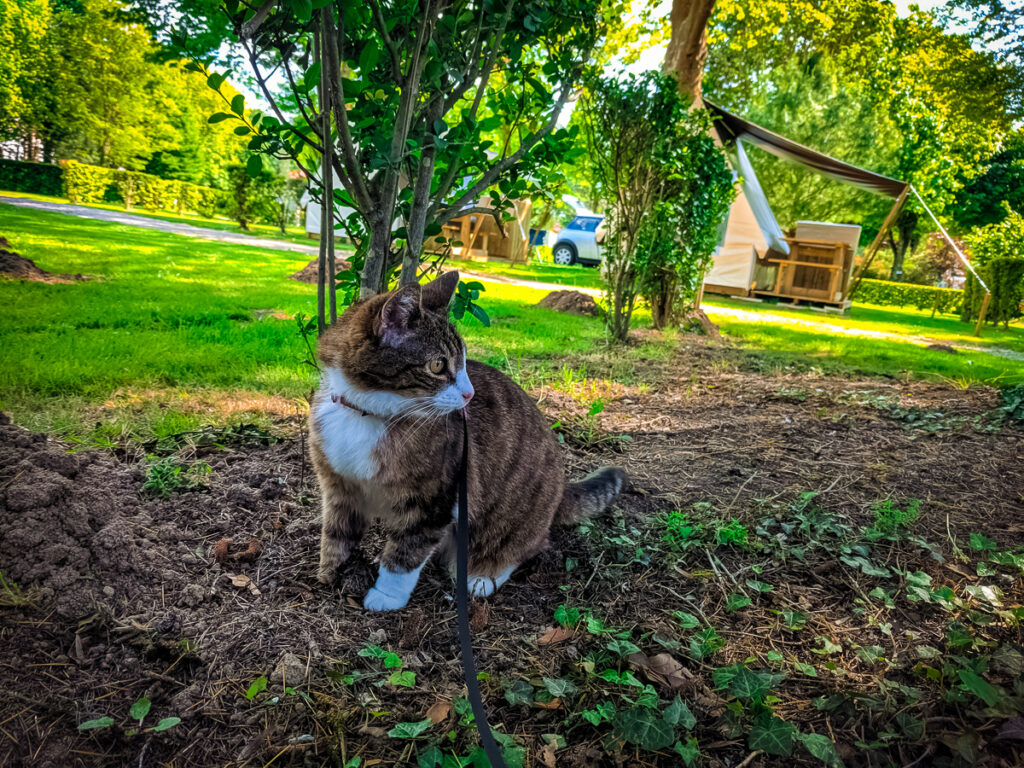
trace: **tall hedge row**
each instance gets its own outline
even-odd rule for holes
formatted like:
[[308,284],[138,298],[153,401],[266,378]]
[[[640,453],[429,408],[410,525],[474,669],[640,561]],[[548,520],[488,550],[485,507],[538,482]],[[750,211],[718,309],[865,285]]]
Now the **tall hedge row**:
[[[1005,326],[1012,320],[1021,316],[1021,305],[1024,300],[1024,258],[997,258],[977,267],[979,274],[993,293],[986,316],[986,321],[993,324],[1003,322]],[[973,275],[969,273],[965,289],[965,298],[961,313],[961,319],[965,321],[976,320],[979,315],[985,292]]]
[[935,308],[942,313],[955,313],[960,311],[966,294],[962,290],[869,279],[863,279],[852,298],[859,302],[885,306],[905,307],[909,305],[921,310],[931,310]]
[[107,201],[121,202],[129,209],[137,207],[149,210],[163,210],[192,211],[205,216],[212,216],[223,206],[225,198],[221,191],[184,182],[164,179],[145,173],[105,168],[69,161],[64,164],[64,193],[72,203],[93,203]]
[[56,165],[0,159],[0,189],[8,191],[19,192],[49,196],[60,196],[63,190],[62,169]]

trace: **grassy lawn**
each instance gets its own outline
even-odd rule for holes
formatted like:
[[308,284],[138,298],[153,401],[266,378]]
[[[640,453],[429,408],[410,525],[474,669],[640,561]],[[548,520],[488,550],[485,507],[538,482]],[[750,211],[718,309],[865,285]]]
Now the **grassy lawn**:
[[[67,286],[0,280],[0,407],[26,426],[81,439],[102,441],[178,433],[209,423],[270,422],[295,416],[305,409],[304,398],[315,384],[315,371],[303,363],[305,349],[292,315],[315,312],[315,287],[287,279],[307,262],[303,255],[214,242],[70,216],[0,205],[4,233],[15,249],[48,271],[90,274],[99,279]],[[602,353],[604,330],[600,320],[574,317],[532,307],[546,292],[490,283],[484,298],[494,325],[486,330],[471,319],[462,327],[473,357],[506,369],[527,387],[559,374],[567,355],[604,355],[615,376],[630,379],[630,357],[668,356],[670,344],[635,346],[625,358]]]
[[577,265],[571,266],[560,266],[550,262],[540,263],[533,261],[526,265],[514,265],[502,262],[485,262],[451,259],[447,263],[461,270],[531,281],[551,283],[573,287],[602,288],[599,269]]
[[[263,238],[288,241],[300,244],[315,246],[317,241],[309,239],[302,227],[289,227],[284,235],[277,226],[264,224],[252,224],[250,231],[242,230],[238,223],[225,217],[211,218],[192,213],[181,213],[165,211],[155,212],[136,208],[129,211],[119,205],[100,203],[94,204],[77,204],[85,207],[120,212],[180,224],[185,224]],[[4,197],[17,197],[51,203],[68,204],[68,200],[63,198],[0,190],[0,201]],[[350,246],[339,243],[339,248],[350,250]]]

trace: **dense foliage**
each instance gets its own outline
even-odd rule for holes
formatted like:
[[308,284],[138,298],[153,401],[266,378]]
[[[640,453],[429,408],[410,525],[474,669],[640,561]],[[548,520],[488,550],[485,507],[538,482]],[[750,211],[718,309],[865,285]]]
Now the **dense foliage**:
[[[1005,327],[1013,320],[1022,315],[1021,304],[1024,299],[1024,258],[997,258],[977,268],[978,273],[990,290],[991,296],[990,303],[985,317],[987,323],[994,324],[1003,323]],[[961,312],[961,319],[968,321],[979,317],[985,293],[984,289],[973,275],[969,275],[966,283],[964,303]]]
[[862,279],[852,297],[857,302],[882,306],[906,307],[912,306],[920,310],[935,310],[942,313],[956,313],[960,311],[965,293],[961,290],[870,279]]
[[605,240],[603,272],[608,292],[607,322],[612,339],[625,341],[638,295],[648,298],[657,328],[673,320],[696,288],[717,242],[718,228],[734,195],[732,175],[721,150],[710,139],[707,112],[690,109],[673,78],[650,72],[628,79],[592,79],[578,107],[587,151],[585,159],[595,194],[606,207],[608,232]]
[[53,165],[0,159],[0,189],[11,191],[50,196],[58,196],[62,194],[63,188],[63,172],[60,167]]
[[63,192],[72,203],[120,202],[127,208],[139,207],[148,210],[170,210],[194,212],[206,216],[213,216],[224,204],[224,193],[218,190],[178,181],[166,180],[146,173],[105,168],[71,161],[64,164],[63,181]]

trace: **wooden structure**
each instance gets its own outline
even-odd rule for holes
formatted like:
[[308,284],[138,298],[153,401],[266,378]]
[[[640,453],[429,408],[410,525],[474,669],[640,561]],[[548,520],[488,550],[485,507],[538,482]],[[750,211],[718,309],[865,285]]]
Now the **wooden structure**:
[[[500,229],[493,216],[477,212],[453,219],[443,226],[443,236],[454,243],[462,243],[452,247],[452,253],[456,258],[480,261],[507,261],[513,263],[526,263],[527,257],[531,210],[530,200],[520,200],[515,203],[515,219],[503,222]],[[481,207],[489,206],[489,199],[478,202]]]
[[849,306],[848,291],[855,253],[860,235],[860,227],[819,222],[799,222],[794,236],[783,238],[789,247],[788,255],[771,250],[764,258],[758,259],[750,289],[750,295],[775,297],[834,305],[845,309]]

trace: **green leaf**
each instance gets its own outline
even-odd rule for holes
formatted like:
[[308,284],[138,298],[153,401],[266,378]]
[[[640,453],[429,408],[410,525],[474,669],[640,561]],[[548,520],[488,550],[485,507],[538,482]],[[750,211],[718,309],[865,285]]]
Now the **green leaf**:
[[640,652],[640,648],[635,644],[628,640],[622,640],[616,639],[609,642],[606,647],[610,651],[621,657],[629,656],[629,655]]
[[765,593],[772,591],[773,587],[772,585],[762,581],[754,580],[746,580],[747,586],[760,592]]
[[815,667],[809,664],[797,661],[793,663],[794,668],[801,673],[810,677],[817,677],[818,675]]
[[393,669],[402,667],[402,662],[401,657],[397,654],[392,652],[386,654],[383,659],[384,667],[387,669]]
[[832,741],[826,736],[819,734],[799,734],[798,732],[797,737],[811,755],[820,760],[830,768],[841,768],[845,765],[838,754]]
[[431,727],[432,722],[429,718],[424,720],[416,722],[409,722],[399,723],[387,732],[387,735],[392,738],[412,739],[417,737],[423,733]]
[[246,165],[247,174],[252,178],[257,178],[263,173],[263,156],[259,154],[252,154],[248,159]]
[[766,673],[754,671],[741,664],[714,670],[713,675],[713,680],[717,688],[727,688],[733,696],[750,701],[762,701],[770,689],[772,682],[772,676]]
[[303,24],[308,23],[311,18],[313,9],[311,0],[290,0],[290,4],[293,12],[298,21]]
[[77,729],[81,731],[105,728],[109,727],[114,724],[114,720],[112,717],[107,716],[87,721],[86,721],[78,725]]
[[748,745],[753,750],[762,750],[768,754],[779,756],[789,756],[792,752],[795,727],[775,716],[771,716],[770,719],[765,718],[762,722],[754,724],[750,731]]
[[415,673],[409,670],[397,670],[389,676],[389,681],[392,685],[400,687],[414,688],[415,684]]
[[668,723],[655,711],[648,709],[634,709],[618,713],[613,722],[613,731],[618,737],[647,750],[658,750],[667,747],[673,743],[674,738],[672,726]]
[[246,125],[241,125],[234,128],[234,134],[241,136],[251,134],[251,129]]
[[998,545],[992,540],[981,534],[975,533],[971,533],[969,539],[969,544],[972,549],[977,551],[996,550]]
[[267,678],[261,675],[253,681],[245,693],[245,697],[247,700],[251,700],[259,693],[266,689],[267,685]]
[[143,697],[132,704],[129,711],[129,715],[132,719],[140,721],[144,719],[149,712],[151,707],[151,701],[147,698]]
[[561,605],[554,611],[554,620],[563,626],[570,627],[574,627],[580,620],[580,613],[578,609],[574,608],[570,608],[565,605]]
[[389,652],[378,646],[370,644],[367,644],[357,652],[358,656],[366,658],[379,659],[383,659],[388,656]]
[[219,90],[226,78],[225,74],[211,73],[207,79],[207,85],[214,90]]
[[436,768],[436,766],[443,764],[445,755],[435,744],[419,754],[417,758],[417,765],[421,768]]
[[692,737],[684,744],[678,740],[673,746],[673,749],[681,758],[686,766],[694,765],[698,761],[700,756],[700,752],[697,740]]
[[729,595],[726,607],[726,611],[735,611],[741,609],[750,605],[752,601],[748,596],[736,593],[733,593]]
[[359,55],[358,64],[358,69],[361,76],[366,77],[369,72],[375,67],[380,57],[380,50],[372,39],[367,41]]
[[567,680],[544,677],[542,679],[546,690],[550,693],[552,697],[563,697],[568,696],[576,692],[577,688],[574,684]]
[[229,119],[233,119],[235,117],[228,113],[218,112],[211,115],[208,119],[208,124],[215,124]]
[[160,720],[152,729],[152,731],[157,732],[165,731],[181,723],[181,718],[177,717],[168,717]]
[[965,688],[984,701],[986,705],[991,707],[996,705],[1001,698],[1000,691],[974,672],[966,669],[959,669],[958,675]]
[[685,702],[677,695],[673,701],[665,710],[663,714],[665,720],[671,725],[679,725],[688,730],[692,729],[696,724],[697,720]]
[[533,701],[533,688],[530,683],[522,680],[514,680],[505,691],[505,698],[508,703],[514,706],[521,704],[531,705]]
[[677,611],[673,613],[673,617],[679,622],[681,628],[686,629],[698,627],[700,622],[697,617],[692,614],[682,611]]
[[471,303],[468,307],[468,311],[479,321],[486,327],[490,327],[491,323],[489,317],[484,309],[475,303]]

